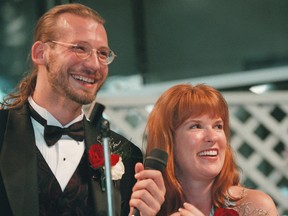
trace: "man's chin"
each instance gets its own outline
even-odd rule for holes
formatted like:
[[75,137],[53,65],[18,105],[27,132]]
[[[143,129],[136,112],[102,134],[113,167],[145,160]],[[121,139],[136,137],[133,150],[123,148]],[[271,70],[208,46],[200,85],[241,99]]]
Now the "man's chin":
[[95,100],[96,96],[94,95],[78,95],[71,98],[71,99],[76,102],[82,105],[87,105],[91,103]]

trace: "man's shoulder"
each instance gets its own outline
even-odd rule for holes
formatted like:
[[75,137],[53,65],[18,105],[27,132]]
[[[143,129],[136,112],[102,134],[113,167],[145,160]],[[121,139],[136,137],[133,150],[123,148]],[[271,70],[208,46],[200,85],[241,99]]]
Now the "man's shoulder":
[[123,159],[132,157],[133,158],[138,158],[142,160],[143,157],[142,152],[138,146],[137,146],[129,140],[122,135],[112,130],[110,132],[110,143],[111,151],[123,155]]
[[10,110],[4,109],[0,109],[0,117],[1,119],[5,117],[6,115],[7,117],[7,115],[9,111]]
[[4,138],[4,134],[6,129],[6,125],[8,114],[8,110],[0,110],[0,151],[1,151],[3,139]]

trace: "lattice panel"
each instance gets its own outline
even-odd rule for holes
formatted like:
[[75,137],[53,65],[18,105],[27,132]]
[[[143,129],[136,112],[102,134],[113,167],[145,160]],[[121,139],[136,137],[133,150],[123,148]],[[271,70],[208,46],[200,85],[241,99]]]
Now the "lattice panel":
[[279,211],[284,212],[288,210],[288,199],[284,192],[288,189],[288,178],[287,165],[284,157],[285,147],[288,146],[288,105],[272,105],[254,104],[241,106],[233,105],[230,106],[230,118],[232,134],[231,141],[233,147],[237,152],[237,162],[243,172],[243,183],[249,187],[255,188],[259,188],[272,196],[278,205]]
[[[274,200],[277,205],[280,215],[288,215],[288,123],[288,92],[280,92],[264,95],[257,95],[249,93],[237,93],[225,93],[224,95],[229,105],[230,111],[231,141],[233,149],[237,152],[236,157],[237,163],[242,170],[242,183],[251,188],[258,188],[269,194]],[[115,102],[115,98],[109,102],[109,98],[102,98],[102,103],[106,105],[105,114],[111,123],[111,127],[132,141],[143,150],[142,145],[143,133],[149,112],[148,106],[154,103],[159,95],[146,96],[142,94],[141,97],[118,98]]]

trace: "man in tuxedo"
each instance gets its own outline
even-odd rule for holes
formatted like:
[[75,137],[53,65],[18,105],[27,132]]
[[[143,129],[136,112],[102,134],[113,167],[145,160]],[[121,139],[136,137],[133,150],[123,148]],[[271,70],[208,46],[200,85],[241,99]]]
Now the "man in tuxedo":
[[[0,209],[1,215],[27,216],[46,215],[107,215],[107,196],[103,179],[103,167],[94,168],[90,158],[98,158],[91,149],[102,142],[99,121],[95,122],[87,120],[82,109],[82,105],[89,104],[94,100],[97,92],[103,84],[108,74],[108,65],[115,59],[115,54],[109,47],[103,19],[97,12],[83,5],[74,3],[56,6],[48,11],[39,19],[34,32],[34,42],[31,49],[31,57],[33,64],[33,69],[20,83],[17,91],[5,98],[1,105],[0,116]],[[109,140],[112,151],[116,151],[119,157],[115,165],[123,163],[125,168],[124,174],[113,180],[113,195],[115,215],[127,215],[137,208],[143,216],[149,216],[156,215],[164,201],[165,188],[161,172],[154,170],[144,170],[141,151],[123,136],[111,131]]]

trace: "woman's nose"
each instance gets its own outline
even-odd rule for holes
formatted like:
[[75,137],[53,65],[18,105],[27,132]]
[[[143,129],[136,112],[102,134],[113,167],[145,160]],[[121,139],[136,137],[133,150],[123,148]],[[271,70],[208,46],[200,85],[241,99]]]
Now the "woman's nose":
[[207,142],[214,143],[217,139],[217,135],[215,131],[211,128],[206,128],[205,131],[204,138],[205,142]]

